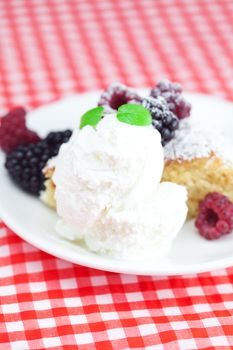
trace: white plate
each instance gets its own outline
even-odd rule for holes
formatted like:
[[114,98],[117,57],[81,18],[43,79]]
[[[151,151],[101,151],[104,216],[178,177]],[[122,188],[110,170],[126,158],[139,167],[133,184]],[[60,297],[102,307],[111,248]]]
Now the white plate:
[[[142,275],[174,275],[201,272],[233,265],[233,234],[216,241],[205,241],[196,231],[192,222],[185,224],[182,230],[178,235],[169,254],[165,258],[156,261],[134,262],[124,261],[96,255],[80,247],[57,237],[54,228],[57,217],[56,213],[46,207],[37,199],[23,192],[12,183],[3,165],[5,157],[0,153],[0,215],[9,227],[25,240],[37,247],[53,255],[75,263],[103,270]],[[38,109],[30,113],[29,124],[43,136],[50,130],[57,130],[77,126],[80,114],[95,105],[99,94],[93,93],[69,97],[65,99]],[[233,104],[211,97],[190,94],[186,95],[193,105],[193,114],[195,118],[204,120],[212,128],[224,131],[231,138],[233,134]]]

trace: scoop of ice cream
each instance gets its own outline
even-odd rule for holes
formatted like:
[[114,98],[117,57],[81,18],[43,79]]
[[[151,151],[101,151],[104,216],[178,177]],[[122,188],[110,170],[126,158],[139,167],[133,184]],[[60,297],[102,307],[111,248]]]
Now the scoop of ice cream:
[[150,127],[144,127],[132,126],[118,121],[115,115],[108,115],[98,124],[96,129],[90,126],[75,131],[69,143],[63,145],[56,162],[55,172],[53,177],[56,187],[57,212],[69,224],[77,229],[77,231],[85,235],[87,231],[95,225],[96,221],[100,220],[104,211],[115,206],[115,202],[139,199],[151,192],[151,189],[159,183],[163,169],[163,151],[160,142],[160,137],[159,133]]
[[74,132],[69,142],[61,147],[56,163],[55,172],[53,178],[56,188],[55,195],[57,203],[57,212],[61,219],[57,226],[57,230],[65,237],[69,239],[84,239],[89,249],[96,252],[120,256],[141,258],[143,253],[147,254],[150,250],[154,257],[156,251],[161,254],[168,246],[181,227],[185,219],[187,211],[186,204],[186,191],[183,187],[173,184],[159,184],[163,169],[163,151],[159,132],[150,126],[135,126],[120,122],[115,115],[111,114],[104,117],[95,128],[88,126]]
[[[102,217],[85,234],[85,242],[90,250],[99,253],[132,260],[142,260],[154,258],[159,258],[168,252],[172,242],[183,225],[187,212],[187,208],[185,204],[187,197],[187,193],[184,187],[171,183],[165,182],[159,184],[150,196],[144,198],[137,203],[129,202],[125,202],[123,208],[120,202],[115,206],[110,208],[102,213]],[[69,226],[61,219],[57,224],[57,231],[64,237],[70,239],[77,239],[77,230]]]

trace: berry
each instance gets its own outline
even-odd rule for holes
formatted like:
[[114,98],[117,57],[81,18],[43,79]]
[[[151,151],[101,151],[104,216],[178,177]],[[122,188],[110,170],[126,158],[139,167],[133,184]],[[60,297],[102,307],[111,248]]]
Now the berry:
[[29,144],[36,143],[41,140],[38,135],[34,132],[26,128],[26,110],[22,107],[17,107],[11,110],[10,110],[8,114],[1,118],[0,133],[0,148],[7,153],[11,152],[15,149],[20,145],[24,145]]
[[213,192],[208,194],[199,204],[199,213],[195,221],[195,225],[199,231],[200,235],[209,240],[217,239],[226,234],[230,233],[233,229],[233,203],[225,196],[217,192]]
[[58,154],[61,144],[64,143],[68,142],[72,134],[72,131],[68,129],[67,130],[58,132],[50,132],[45,139],[45,141],[50,149],[52,149],[54,153]]
[[62,132],[53,132],[49,133],[47,137],[43,140],[35,144],[25,145],[20,146],[12,152],[7,155],[5,165],[8,171],[12,178],[21,188],[30,193],[34,194],[38,196],[40,192],[44,189],[44,183],[45,179],[42,171],[48,160],[53,157],[57,155],[61,144],[68,141],[72,133],[70,130],[67,130]]
[[103,106],[107,112],[115,112],[121,105],[129,103],[139,104],[142,100],[141,96],[131,89],[122,84],[118,83],[114,83],[109,86],[108,89],[103,92],[100,97],[98,104],[99,106]]
[[7,155],[5,166],[13,179],[21,188],[32,194],[39,195],[40,191],[44,189],[44,178],[42,172],[42,170],[51,155],[49,150],[44,142],[40,142],[35,144],[19,146],[16,150]]
[[175,130],[179,127],[179,121],[175,115],[168,109],[168,106],[164,98],[162,97],[155,98],[151,97],[147,97],[142,100],[142,105],[151,113],[153,126],[160,132],[162,144],[164,145],[173,138],[175,134]]
[[180,84],[171,82],[166,80],[162,81],[160,81],[155,87],[151,89],[150,95],[155,98],[160,96],[164,97],[168,104],[169,109],[178,117],[176,118],[182,119],[188,117],[189,117],[191,109],[191,104],[185,100],[183,96],[182,95],[182,90]]

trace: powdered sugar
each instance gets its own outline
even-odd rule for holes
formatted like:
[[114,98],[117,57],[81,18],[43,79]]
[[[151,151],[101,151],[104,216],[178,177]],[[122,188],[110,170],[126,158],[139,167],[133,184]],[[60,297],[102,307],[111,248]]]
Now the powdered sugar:
[[181,121],[179,130],[177,130],[175,138],[165,145],[164,152],[165,160],[178,160],[182,161],[187,160],[189,161],[193,159],[198,158],[208,157],[212,152],[218,156],[225,162],[229,162],[233,164],[233,143],[223,135],[205,128],[201,125],[194,122],[192,117],[187,120]]

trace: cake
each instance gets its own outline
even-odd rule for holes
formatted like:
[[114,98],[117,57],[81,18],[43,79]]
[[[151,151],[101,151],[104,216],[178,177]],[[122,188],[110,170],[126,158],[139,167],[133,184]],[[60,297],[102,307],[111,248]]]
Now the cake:
[[199,203],[208,193],[217,192],[224,194],[231,200],[233,200],[233,147],[231,141],[226,139],[224,136],[209,130],[205,130],[193,122],[192,118],[180,122],[180,127],[175,138],[168,143],[164,148],[165,158],[165,166],[162,181],[169,181],[186,186],[188,193],[188,208],[189,206],[188,218],[191,219],[197,216]]

